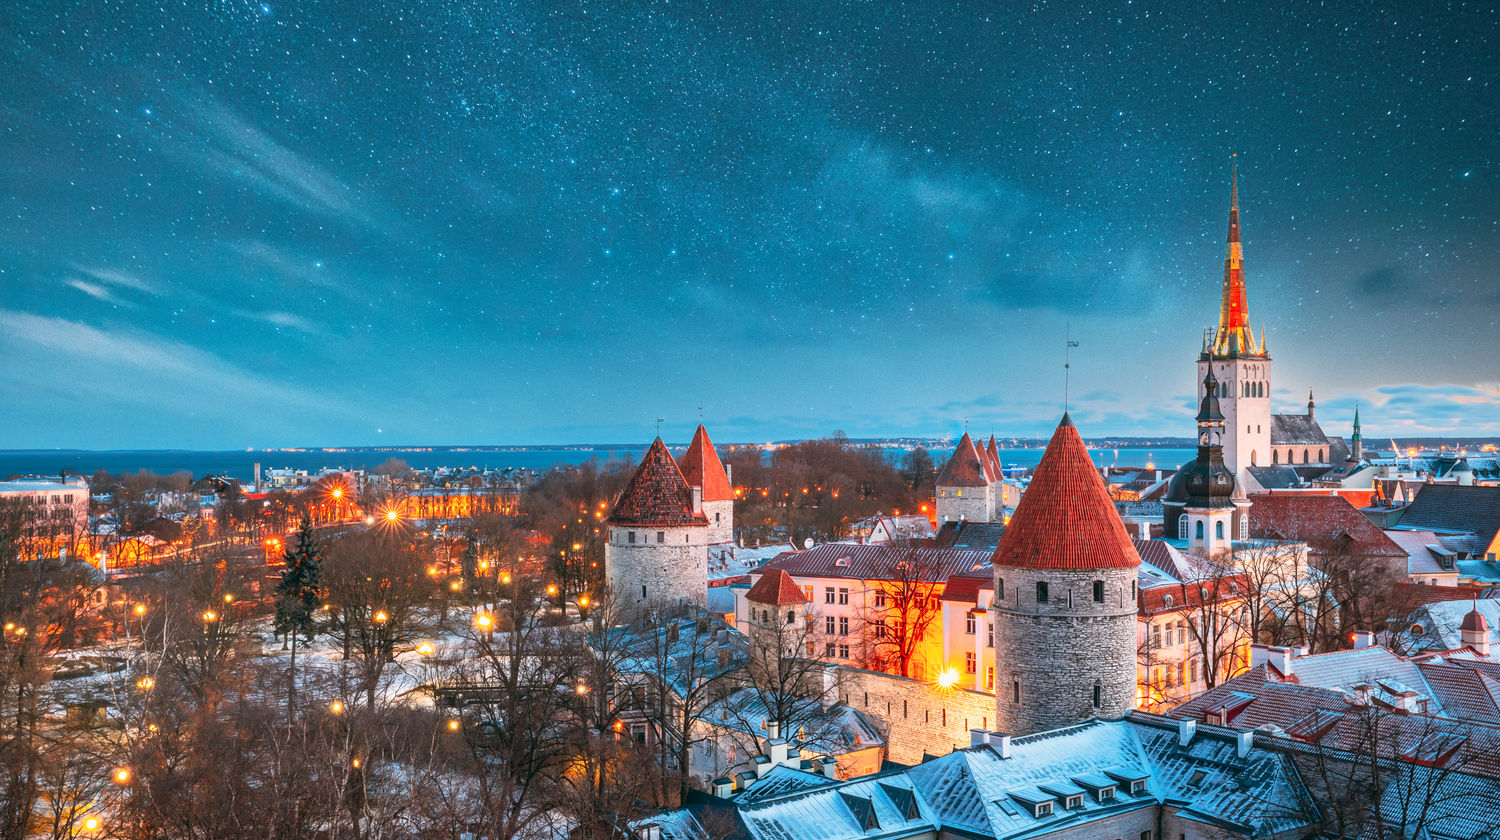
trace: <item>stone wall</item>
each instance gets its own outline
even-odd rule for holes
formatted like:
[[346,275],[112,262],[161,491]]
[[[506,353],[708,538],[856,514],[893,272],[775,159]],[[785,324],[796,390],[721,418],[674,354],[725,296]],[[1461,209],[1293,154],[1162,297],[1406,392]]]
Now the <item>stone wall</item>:
[[702,510],[708,521],[708,533],[707,540],[709,544],[730,543],[734,541],[733,522],[733,500],[723,500],[719,501],[706,501],[701,504]]
[[959,688],[944,689],[932,683],[878,672],[833,665],[831,679],[839,701],[865,714],[886,733],[888,757],[893,761],[913,764],[921,761],[924,754],[945,755],[956,747],[969,747],[969,729],[992,729],[996,722],[995,698],[987,693]]
[[[1095,717],[1117,718],[1134,708],[1137,690],[1137,610],[1135,585],[1138,573],[1135,568],[1085,570],[996,567],[996,594],[991,614],[995,624],[997,728],[1013,735],[1027,735]],[[1093,590],[1096,580],[1104,583],[1103,603],[1094,601]],[[1039,601],[1038,582],[1047,584],[1047,602]],[[1093,703],[1096,685],[1099,703]]]
[[944,487],[937,488],[936,513],[938,522],[963,520],[973,522],[991,522],[994,510],[993,492],[990,487]]
[[[626,616],[646,606],[689,602],[704,605],[707,597],[707,528],[700,526],[659,527],[613,525],[605,549],[605,581],[618,607]],[[635,543],[628,540],[631,533],[635,533]]]

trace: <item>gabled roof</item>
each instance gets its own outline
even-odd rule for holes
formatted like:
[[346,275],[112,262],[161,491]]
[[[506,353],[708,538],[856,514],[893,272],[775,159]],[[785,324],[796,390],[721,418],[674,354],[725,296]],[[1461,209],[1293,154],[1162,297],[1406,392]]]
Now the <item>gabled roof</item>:
[[899,563],[914,563],[918,569],[931,570],[930,580],[944,581],[957,573],[989,568],[991,551],[930,548],[885,544],[826,543],[807,550],[787,552],[751,571],[752,575],[778,569],[797,577],[816,577],[876,580],[890,579]]
[[779,606],[807,603],[807,596],[784,570],[774,569],[762,576],[747,592],[746,599],[755,603]]
[[1396,527],[1407,529],[1418,528],[1450,533],[1469,532],[1478,534],[1482,543],[1487,546],[1493,542],[1500,527],[1500,487],[1429,484],[1423,487],[1402,515]]
[[609,518],[610,524],[666,526],[706,525],[707,521],[703,514],[693,512],[691,490],[674,460],[658,436],[642,458],[641,464],[616,502]]
[[1407,558],[1407,551],[1397,544],[1345,499],[1339,496],[1308,493],[1272,493],[1251,495],[1250,532],[1251,537],[1302,541],[1321,551],[1329,551],[1340,547],[1340,542],[1346,539],[1352,543],[1353,550],[1372,557]]
[[[1274,414],[1271,416],[1270,443],[1274,446],[1290,446],[1328,447],[1329,441],[1312,414]],[[1317,453],[1310,453],[1311,462],[1318,462]]]
[[994,522],[977,522],[965,520],[950,520],[942,523],[936,536],[936,547],[945,548],[984,550],[992,553],[999,543],[1005,528],[1004,523]]
[[731,501],[735,498],[726,473],[704,426],[700,423],[688,448],[679,461],[679,466],[685,479],[690,486],[702,488],[702,501]]
[[994,566],[1082,569],[1135,568],[1141,560],[1070,417],[1065,414],[1046,448],[993,556]]
[[936,481],[936,486],[977,487],[985,487],[991,482],[984,461],[984,457],[966,431],[957,446],[940,473]]

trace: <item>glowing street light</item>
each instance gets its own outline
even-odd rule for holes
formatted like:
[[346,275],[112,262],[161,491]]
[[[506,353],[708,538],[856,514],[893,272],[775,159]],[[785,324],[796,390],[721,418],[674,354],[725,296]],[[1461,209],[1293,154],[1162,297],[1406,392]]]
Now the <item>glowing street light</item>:
[[556,595],[558,590],[556,584],[548,584],[546,591],[549,596]]
[[461,588],[461,582],[456,580],[450,583],[450,590],[455,591],[459,591]]
[[373,525],[375,520],[373,516],[366,516],[365,519],[367,525]]
[[133,609],[134,612],[137,616],[144,615],[147,610],[146,606],[143,604],[136,604]]
[[344,711],[344,705],[339,701],[336,700],[330,703],[330,710],[333,714],[338,715],[342,714]]
[[224,593],[223,600],[227,603],[232,603],[234,598],[233,594],[229,593]]
[[124,784],[128,783],[131,777],[131,773],[129,769],[121,766],[114,771],[113,776],[115,783],[120,784]]
[[951,688],[957,684],[959,680],[959,674],[955,668],[948,668],[940,673],[937,678],[937,684],[943,688]]
[[343,490],[341,487],[337,487],[332,490],[332,497],[336,500],[341,499],[343,495]]
[[580,595],[578,599],[578,605],[582,608],[586,608],[589,604],[590,600],[587,595]]
[[374,613],[372,620],[377,623],[383,623],[389,620],[389,616],[385,611],[379,610]]
[[86,831],[92,832],[98,830],[100,823],[99,819],[95,817],[88,817],[83,821],[83,826]]
[[461,727],[461,723],[457,718],[447,720],[446,725],[449,731],[458,731]]
[[426,656],[430,656],[435,650],[431,643],[423,642],[417,649],[420,654]]
[[143,690],[149,690],[154,687],[154,679],[148,676],[139,679],[136,684],[137,688]]
[[218,616],[213,610],[205,610],[202,614],[202,620],[206,623],[211,623],[217,620]]
[[399,513],[394,507],[386,511],[385,517],[387,521],[393,522],[399,519]]
[[476,618],[476,622],[479,627],[484,630],[489,630],[493,624],[493,619],[487,614],[481,613]]

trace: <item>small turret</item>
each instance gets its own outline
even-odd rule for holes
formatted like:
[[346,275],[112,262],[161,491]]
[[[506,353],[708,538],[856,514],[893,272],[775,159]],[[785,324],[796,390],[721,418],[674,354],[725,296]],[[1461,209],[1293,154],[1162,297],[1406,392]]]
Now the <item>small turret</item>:
[[1490,627],[1485,617],[1477,609],[1477,600],[1471,610],[1465,617],[1460,627],[1460,638],[1463,645],[1472,648],[1479,656],[1488,656],[1490,648]]
[[1307,407],[1308,409],[1307,414],[1310,420],[1314,418],[1315,408],[1315,403],[1312,389],[1310,386]]

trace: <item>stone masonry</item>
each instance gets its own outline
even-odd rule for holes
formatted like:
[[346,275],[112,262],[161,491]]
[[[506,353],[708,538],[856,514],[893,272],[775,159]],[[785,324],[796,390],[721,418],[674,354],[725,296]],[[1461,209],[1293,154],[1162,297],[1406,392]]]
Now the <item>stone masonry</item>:
[[707,528],[700,525],[676,526],[642,526],[612,525],[605,548],[606,584],[618,608],[627,616],[647,607],[682,603],[707,604]]

